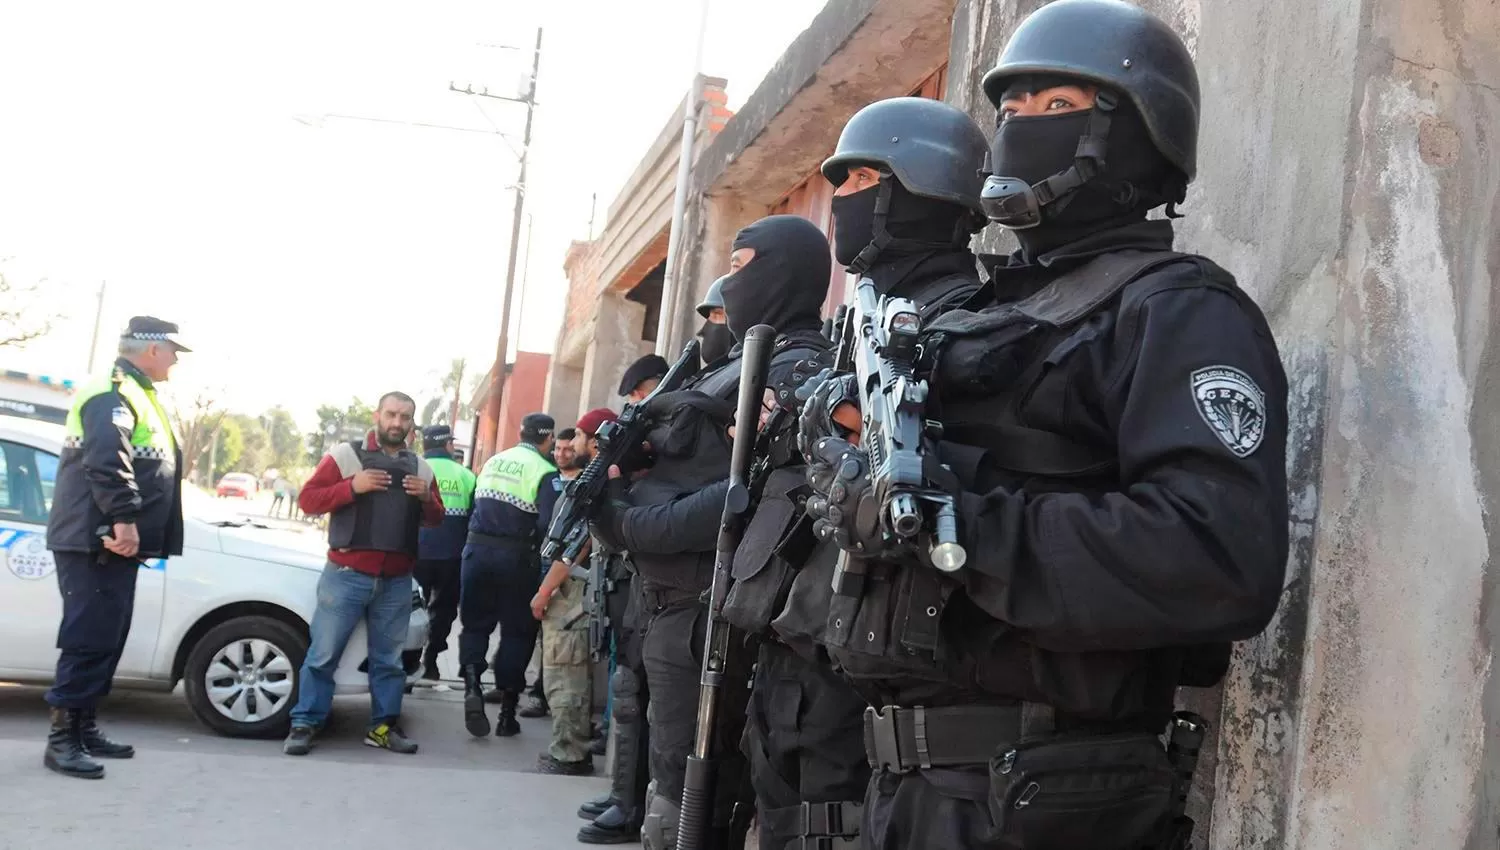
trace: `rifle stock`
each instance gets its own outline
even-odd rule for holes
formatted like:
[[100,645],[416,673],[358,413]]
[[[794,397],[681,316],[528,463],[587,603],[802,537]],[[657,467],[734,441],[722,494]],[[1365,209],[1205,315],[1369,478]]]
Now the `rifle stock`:
[[731,456],[729,487],[721,517],[710,596],[710,618],[705,641],[694,745],[687,762],[678,833],[678,850],[707,850],[714,806],[714,735],[730,645],[728,623],[723,616],[723,606],[729,590],[733,556],[739,544],[751,503],[750,477],[760,411],[776,334],[772,327],[759,324],[748,331],[744,340],[736,415],[736,430]]

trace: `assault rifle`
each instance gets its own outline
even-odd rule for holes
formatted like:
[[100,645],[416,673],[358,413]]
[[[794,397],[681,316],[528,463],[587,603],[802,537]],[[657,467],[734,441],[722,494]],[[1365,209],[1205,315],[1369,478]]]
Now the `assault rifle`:
[[714,743],[720,696],[724,686],[730,643],[730,625],[722,615],[731,580],[732,560],[740,542],[751,505],[750,477],[760,412],[777,331],[767,325],[756,325],[747,331],[743,346],[729,480],[715,552],[715,564],[709,597],[709,619],[703,656],[694,744],[687,761],[678,832],[677,850],[706,850],[709,845],[714,805]]
[[594,457],[580,474],[568,484],[560,498],[558,507],[540,550],[541,559],[547,564],[560,559],[571,565],[576,563],[589,538],[588,524],[597,512],[599,501],[608,485],[608,469],[639,449],[650,423],[646,413],[647,407],[658,395],[678,389],[699,367],[699,342],[695,338],[686,345],[681,355],[651,394],[639,402],[627,405],[617,420],[604,423],[596,436],[599,446]]
[[[962,568],[968,555],[958,542],[954,497],[931,484],[926,465],[936,460],[923,457],[924,443],[941,433],[939,424],[924,419],[929,385],[917,375],[921,321],[917,306],[909,299],[881,296],[870,278],[859,280],[852,307],[846,312],[835,355],[835,371],[853,372],[857,378],[862,422],[860,444],[868,453],[872,486],[880,505],[880,523],[888,539],[912,543],[927,540],[932,564],[947,573]],[[866,566],[843,552],[834,577],[834,588],[838,593],[858,594]]]

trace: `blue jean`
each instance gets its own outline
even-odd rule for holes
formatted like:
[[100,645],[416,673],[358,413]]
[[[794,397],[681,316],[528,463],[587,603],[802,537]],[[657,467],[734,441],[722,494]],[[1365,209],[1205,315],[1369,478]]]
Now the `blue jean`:
[[291,713],[292,725],[318,728],[328,719],[334,693],[334,675],[352,633],[361,620],[366,621],[368,674],[371,702],[371,728],[399,719],[406,680],[401,658],[409,626],[413,594],[411,575],[378,578],[329,562],[319,580],[317,606],[311,626],[311,643],[300,672],[298,701]]

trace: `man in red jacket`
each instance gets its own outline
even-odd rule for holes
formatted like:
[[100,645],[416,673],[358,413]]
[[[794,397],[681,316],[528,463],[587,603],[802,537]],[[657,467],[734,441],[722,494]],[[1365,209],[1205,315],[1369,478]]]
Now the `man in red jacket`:
[[310,629],[310,646],[300,672],[298,701],[291,714],[292,729],[283,747],[287,755],[305,755],[330,711],[334,688],[333,676],[352,631],[363,620],[368,630],[368,674],[373,712],[364,744],[410,755],[418,745],[405,737],[398,725],[405,682],[400,656],[406,638],[413,596],[411,574],[417,558],[419,526],[437,527],[445,513],[433,472],[424,459],[406,447],[415,416],[415,401],[401,392],[383,395],[376,411],[376,429],[361,442],[339,443],[325,456],[300,493],[299,504],[306,515],[330,514],[328,563],[319,582],[317,607]]

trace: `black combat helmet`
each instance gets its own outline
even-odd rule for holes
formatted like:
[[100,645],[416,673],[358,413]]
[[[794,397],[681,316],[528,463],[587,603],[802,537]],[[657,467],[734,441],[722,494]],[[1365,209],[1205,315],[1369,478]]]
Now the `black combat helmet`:
[[1167,24],[1142,9],[1121,0],[1055,0],[1026,18],[1012,35],[996,65],[981,82],[987,97],[998,109],[1009,86],[1019,78],[1034,75],[1057,75],[1090,81],[1102,86],[1095,108],[1096,119],[1080,142],[1075,166],[1034,187],[1022,187],[1000,175],[989,178],[983,191],[986,214],[1005,225],[1007,219],[1036,219],[1036,209],[1073,190],[1102,169],[1107,149],[1106,136],[1116,97],[1127,98],[1139,114],[1155,147],[1184,177],[1183,186],[1194,178],[1201,94],[1193,59],[1181,39]]
[[822,164],[822,174],[836,187],[844,182],[850,169],[861,165],[890,171],[910,194],[961,205],[982,213],[979,203],[979,173],[989,145],[981,128],[962,110],[941,101],[915,97],[902,97],[877,101],[859,110],[844,127],[833,155]]
[[[941,101],[913,96],[880,100],[859,110],[845,125],[833,155],[822,164],[822,174],[835,187],[842,185],[853,167],[871,167],[882,173],[868,229],[869,243],[852,259],[841,257],[851,271],[862,274],[886,248],[937,249],[967,245],[970,236],[984,225],[980,194],[982,171],[988,147],[983,130],[962,110]],[[921,236],[901,235],[897,222],[906,219],[946,221],[950,218],[907,200],[892,211],[892,199],[904,194],[953,207],[951,233],[929,233]],[[836,232],[834,245],[837,250],[841,234]]]
[[729,275],[725,275],[715,280],[709,288],[703,299],[696,308],[698,313],[705,319],[709,318],[713,309],[724,309],[722,290],[724,282]]

